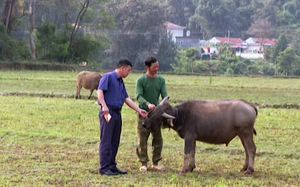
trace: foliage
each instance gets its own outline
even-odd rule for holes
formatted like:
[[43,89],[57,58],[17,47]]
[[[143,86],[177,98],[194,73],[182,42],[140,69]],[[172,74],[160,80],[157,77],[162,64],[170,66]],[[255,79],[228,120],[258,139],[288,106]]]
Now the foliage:
[[[115,21],[112,15],[108,15],[110,14],[104,9],[100,9],[100,14],[97,14],[97,16],[101,15],[100,20],[98,20],[96,21],[100,23],[95,23],[93,26],[97,29],[103,29],[114,28],[116,23],[115,22]],[[95,15],[93,15],[94,20],[95,19]]]
[[116,25],[119,30],[118,32],[113,32],[111,36],[113,42],[111,49],[112,53],[113,61],[117,61],[121,58],[128,58],[133,64],[134,69],[144,69],[144,61],[147,56],[154,56],[159,48],[160,44],[160,39],[163,35],[164,31],[163,25],[166,20],[165,17],[163,7],[156,3],[150,0],[146,1],[138,0],[136,1],[128,1],[122,5],[119,5],[117,11],[113,12],[116,21]]
[[264,46],[264,59],[267,61],[272,62],[272,57],[274,49],[273,47]]
[[254,14],[254,7],[246,1],[232,1],[216,0],[212,1],[208,0],[201,1],[195,2],[196,8],[194,15],[190,17],[191,22],[190,27],[192,30],[192,34],[196,30],[201,33],[200,37],[206,39],[210,38],[214,36],[222,36],[226,35],[229,29],[233,33],[233,37],[242,37],[239,31],[248,29],[252,21],[252,16],[250,16]]
[[[276,70],[278,69],[277,58],[279,56],[280,52],[284,51],[287,47],[288,46],[288,42],[287,38],[285,34],[281,34],[278,38],[275,44],[272,56],[273,60],[273,62],[275,65]],[[277,75],[278,73],[278,71],[274,73]]]
[[97,51],[100,55],[102,50],[103,52],[104,45],[101,41],[88,35],[84,35],[86,36],[80,36],[76,38],[75,39],[73,43],[74,43],[74,46],[72,48],[72,54],[71,58],[73,62],[92,61],[93,53],[94,55]]
[[187,50],[185,50],[182,48],[180,48],[175,59],[176,59],[174,63],[171,64],[171,68],[172,67],[174,72],[179,73],[184,73],[191,72],[192,68],[188,58],[187,57]]
[[171,64],[175,62],[176,61],[175,58],[177,54],[177,48],[176,44],[172,41],[172,37],[168,34],[164,35],[163,35],[160,42],[157,55],[157,58],[159,62],[160,71],[171,71],[172,69]]
[[68,34],[70,30],[70,26],[66,26],[65,31],[60,33],[56,32],[56,28],[54,24],[48,22],[42,26],[37,28],[37,40],[38,38],[37,50],[39,54],[43,54],[38,58],[42,59],[46,58],[54,61],[65,62],[71,61],[72,62],[92,61],[93,55],[97,51],[101,50],[104,45],[99,39],[99,41],[95,38],[92,37],[88,34],[83,35],[81,32],[77,37],[73,39],[73,47],[69,50],[69,39]]
[[[18,29],[20,25],[20,19],[19,19],[24,13],[22,9],[23,8],[22,5],[24,0],[7,0],[3,0],[4,9],[3,10],[2,14],[0,14],[1,15],[0,23],[4,24],[6,32],[7,32],[10,36],[12,31]],[[0,13],[1,13],[2,9],[1,9]],[[1,2],[0,4],[1,6]],[[5,4],[4,2],[5,1]]]
[[298,69],[295,68],[298,68],[300,64],[299,58],[300,57],[295,54],[295,50],[291,47],[287,47],[284,51],[280,52],[279,56],[277,58],[278,64],[280,68],[279,72],[280,74],[289,75],[293,75],[293,72]]
[[218,67],[218,65],[216,61],[209,61],[211,60],[206,61],[198,60],[200,61],[195,61],[195,66],[194,71],[195,73],[210,74],[217,73]]
[[30,58],[29,49],[24,40],[16,40],[6,33],[4,25],[1,22],[0,25],[0,60],[10,60],[12,61],[22,59],[28,59]]
[[175,23],[179,25],[186,26],[188,25],[189,19],[193,14],[194,12],[196,7],[195,6],[191,0],[180,0],[182,1],[174,0],[168,0],[167,3],[168,3],[166,7],[166,8],[168,12],[168,20],[173,23]]
[[41,26],[37,27],[36,32],[36,36],[37,40],[36,44],[37,50],[36,49],[37,53],[42,57],[37,57],[40,58],[51,56],[51,50],[53,49],[52,47],[56,48],[53,45],[51,48],[52,43],[54,43],[55,37],[55,28],[56,28],[54,24],[49,22],[47,22]]
[[246,64],[242,62],[239,62],[234,65],[234,69],[233,70],[234,74],[239,75],[247,75],[247,66]]
[[179,48],[178,52],[175,58],[175,62],[171,64],[170,64],[174,72],[178,73],[185,72],[186,72],[184,67],[182,66],[185,66],[187,64],[184,58],[185,54],[185,53],[184,49],[180,48]]
[[292,40],[292,46],[295,51],[295,54],[299,56],[300,56],[300,28],[296,30],[294,36]]
[[233,55],[233,51],[231,51],[231,44],[227,43],[218,43],[217,45],[218,51],[218,55],[221,59],[223,56],[223,58],[232,57]]
[[[277,61],[281,52],[289,46],[294,47],[296,57],[300,55],[300,36],[299,32],[300,24],[300,4],[298,0],[242,0],[238,1],[226,0],[167,0],[145,0],[124,1],[118,0],[111,1],[103,0],[90,0],[86,1],[80,0],[47,0],[37,1],[35,21],[36,28],[34,31],[38,60],[46,60],[51,62],[70,63],[75,63],[79,61],[88,61],[105,68],[110,69],[115,67],[115,62],[122,58],[128,58],[134,65],[134,69],[144,70],[144,59],[148,56],[155,56],[159,59],[162,71],[173,71],[171,64],[176,64],[176,51],[173,43],[168,42],[163,25],[166,20],[187,27],[191,32],[191,37],[202,39],[208,39],[214,36],[227,36],[229,32],[231,37],[239,37],[244,39],[250,36],[261,38],[273,37],[279,39],[273,48],[264,48],[264,58],[270,64],[264,64],[263,68],[258,64],[246,64],[246,71],[236,70],[244,67],[241,59],[236,59],[232,63],[233,54],[228,45],[220,46],[219,62],[208,63],[191,59],[181,60],[189,62],[193,65],[188,72],[215,73],[224,74],[226,70],[246,74],[272,75],[275,68],[275,75],[287,75],[286,71]],[[8,30],[11,35],[5,36],[1,33],[0,50],[0,59],[7,60],[28,60],[30,52],[28,40],[28,0],[17,0],[15,4]],[[80,26],[76,43],[72,49],[67,49],[70,39],[72,25],[75,21],[80,11],[84,6],[83,2],[90,2],[83,17],[80,18]],[[5,22],[8,8],[5,4],[10,0],[5,0],[0,3],[1,22]],[[295,59],[290,75],[298,75],[300,71]],[[209,64],[213,64],[211,69]],[[41,31],[42,27],[46,30]]]
[[272,38],[274,35],[275,31],[273,27],[270,22],[269,22],[267,18],[262,19],[256,20],[255,20],[249,28],[247,33],[252,36],[256,36],[256,37],[264,39],[265,38]]

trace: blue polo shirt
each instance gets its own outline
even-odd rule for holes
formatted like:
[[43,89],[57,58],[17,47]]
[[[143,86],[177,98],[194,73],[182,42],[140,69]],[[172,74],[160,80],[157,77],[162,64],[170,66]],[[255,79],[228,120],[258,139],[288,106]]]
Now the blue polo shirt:
[[117,73],[114,71],[106,73],[105,73],[100,80],[98,87],[98,90],[103,90],[104,95],[104,99],[106,103],[106,105],[110,108],[122,108],[123,105],[125,100],[128,96],[123,80],[121,77],[118,77]]

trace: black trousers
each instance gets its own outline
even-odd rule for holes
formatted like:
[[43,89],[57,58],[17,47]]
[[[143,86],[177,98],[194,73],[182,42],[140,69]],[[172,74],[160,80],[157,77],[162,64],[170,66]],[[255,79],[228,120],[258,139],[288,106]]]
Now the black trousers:
[[115,159],[118,151],[120,140],[122,125],[122,120],[120,111],[114,110],[110,110],[110,114],[112,117],[108,124],[104,117],[102,110],[99,111],[100,131],[100,137],[99,152],[99,156],[100,162],[99,171],[102,173],[110,169],[116,168],[117,163],[116,163]]

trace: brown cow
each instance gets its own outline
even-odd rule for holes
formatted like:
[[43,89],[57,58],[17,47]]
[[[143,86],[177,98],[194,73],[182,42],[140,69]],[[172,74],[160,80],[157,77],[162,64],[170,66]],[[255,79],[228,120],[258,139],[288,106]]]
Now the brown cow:
[[176,131],[180,137],[184,139],[185,143],[184,150],[184,161],[181,173],[192,172],[195,167],[195,153],[196,141],[199,141],[214,144],[226,144],[226,147],[232,139],[237,136],[239,137],[245,150],[246,157],[243,168],[240,170],[246,174],[252,174],[254,171],[254,159],[256,151],[256,147],[253,140],[253,134],[257,135],[254,126],[257,114],[257,109],[254,104],[247,102],[248,101],[234,99],[210,101],[202,100],[188,100],[173,107],[169,104],[169,97],[165,97],[153,112],[150,118],[146,119],[143,125],[146,128],[151,128],[156,129],[161,127],[161,124],[164,127],[171,128]]
[[88,99],[90,99],[94,90],[96,90],[98,87],[99,82],[102,76],[97,72],[86,71],[82,71],[78,73],[77,78],[77,86],[76,99],[80,99],[81,98],[80,93],[81,88],[83,87],[86,89],[90,90],[90,94],[88,97]]

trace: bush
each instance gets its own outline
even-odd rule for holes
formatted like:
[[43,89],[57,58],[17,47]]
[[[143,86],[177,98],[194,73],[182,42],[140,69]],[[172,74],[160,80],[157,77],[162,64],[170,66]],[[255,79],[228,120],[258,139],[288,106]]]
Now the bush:
[[12,61],[22,59],[29,59],[30,57],[30,51],[28,47],[25,42],[26,41],[21,40],[19,41],[15,39],[14,39],[6,33],[4,25],[1,22],[0,25],[0,59],[3,60],[10,60]]
[[225,75],[233,75],[234,73],[233,69],[229,68],[227,68],[226,71]]
[[243,62],[237,62],[239,63],[235,64],[234,68],[233,71],[234,69],[234,74],[242,75],[246,75],[248,73],[247,70],[247,65]]

